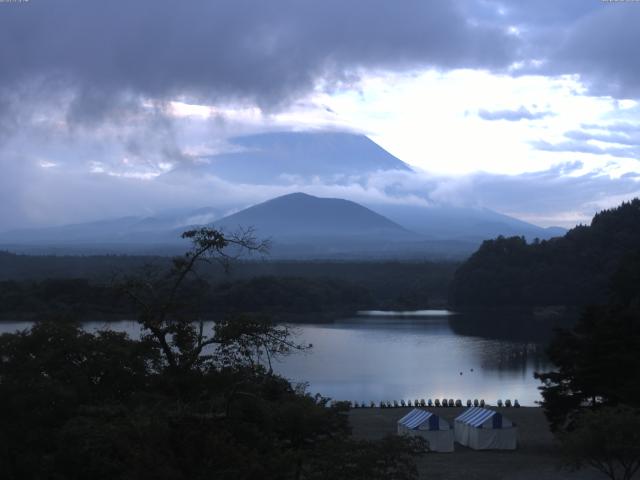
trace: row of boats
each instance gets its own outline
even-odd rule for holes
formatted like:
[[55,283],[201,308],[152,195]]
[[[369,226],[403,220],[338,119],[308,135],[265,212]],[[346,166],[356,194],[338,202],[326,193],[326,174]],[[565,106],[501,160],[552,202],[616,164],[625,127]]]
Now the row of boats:
[[[381,401],[378,403],[372,401],[367,404],[366,402],[348,402],[351,408],[391,408],[414,407],[463,407],[463,402],[459,399],[456,400],[443,398],[434,400],[416,399],[412,402],[411,400],[406,400]],[[512,402],[509,398],[503,402],[502,400],[498,400],[496,405],[497,407],[520,408],[520,405],[517,399]],[[484,399],[474,399],[473,401],[469,399],[465,402],[467,407],[485,407],[485,403]]]

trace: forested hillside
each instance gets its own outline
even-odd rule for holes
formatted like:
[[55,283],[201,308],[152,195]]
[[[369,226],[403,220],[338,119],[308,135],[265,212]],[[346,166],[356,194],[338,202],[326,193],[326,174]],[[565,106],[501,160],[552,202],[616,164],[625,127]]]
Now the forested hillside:
[[[283,314],[338,313],[350,314],[361,309],[380,307],[368,290],[348,282],[330,279],[308,279],[296,277],[255,277],[248,280],[210,284],[203,282],[193,282],[188,291],[200,297],[189,305],[189,313],[212,317],[230,313],[247,312],[276,315]],[[81,319],[109,316],[122,317],[131,314],[132,308],[128,298],[114,286],[90,282],[86,279],[49,279],[35,282],[0,281],[0,319],[34,318],[45,317],[54,312],[58,315],[62,313]],[[423,308],[428,307],[425,298]]]
[[450,290],[450,302],[457,306],[523,306],[564,305],[577,306],[602,302],[607,298],[611,276],[626,255],[640,249],[640,199],[635,199],[616,208],[597,213],[589,226],[579,226],[571,230],[563,237],[529,243],[522,237],[499,238],[487,241],[456,271]]
[[[442,307],[446,302],[448,285],[457,265],[453,263],[413,262],[267,261],[238,261],[226,273],[217,265],[203,265],[199,272],[210,288],[205,307],[212,312],[235,310],[239,302],[243,302],[254,311],[296,313],[338,311],[379,308],[420,309],[429,306]],[[82,316],[96,314],[119,314],[128,312],[127,304],[115,297],[111,287],[118,278],[140,271],[147,265],[155,269],[167,268],[171,259],[164,257],[123,256],[30,256],[0,252],[0,316],[15,318],[14,314],[27,315],[40,314],[59,308],[75,312]]]

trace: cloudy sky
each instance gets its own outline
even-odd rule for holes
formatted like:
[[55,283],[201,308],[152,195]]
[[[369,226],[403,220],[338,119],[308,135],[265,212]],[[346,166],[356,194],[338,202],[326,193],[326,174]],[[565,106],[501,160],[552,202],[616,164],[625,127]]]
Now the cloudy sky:
[[[168,209],[213,205],[233,209],[293,190],[375,201],[449,203],[491,208],[538,224],[570,226],[587,220],[594,212],[640,194],[640,28],[640,2],[588,0],[537,0],[533,2],[486,0],[220,0],[179,2],[162,0],[31,0],[0,3],[0,230],[35,225],[48,225],[125,215],[153,215]],[[364,134],[415,168],[416,174],[373,173],[350,187],[312,179],[289,185],[238,185],[214,176],[166,175],[182,164],[233,148],[232,137],[262,131],[339,129]]]

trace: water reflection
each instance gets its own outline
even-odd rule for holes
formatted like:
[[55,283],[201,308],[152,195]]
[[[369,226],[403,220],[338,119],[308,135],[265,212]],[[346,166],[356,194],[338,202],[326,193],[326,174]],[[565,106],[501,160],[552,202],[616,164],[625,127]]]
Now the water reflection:
[[445,317],[453,315],[457,313],[447,310],[426,310],[404,311],[393,311],[371,310],[366,310],[357,312],[359,316],[366,317],[438,317]]
[[537,372],[549,366],[544,353],[545,346],[540,344],[532,343],[518,344],[520,343],[499,343],[493,345],[482,353],[481,360],[481,364],[483,368],[500,371],[517,373],[519,372],[523,375],[527,374],[530,368]]
[[456,332],[453,327],[453,317],[406,317],[396,318],[383,316],[361,317],[338,320],[332,324],[306,325],[299,327],[300,340],[314,343],[313,353],[306,357],[286,359],[279,365],[279,372],[292,379],[309,381],[311,389],[336,398],[361,401],[447,397],[465,399],[482,398],[493,403],[499,398],[516,398],[524,405],[533,405],[540,397],[537,388],[539,384],[533,377],[533,372],[546,370],[549,366],[544,354],[544,345],[536,342],[520,342],[489,335],[485,337]]
[[[309,382],[309,391],[338,399],[360,401],[372,401],[424,398],[484,399],[492,404],[500,398],[518,399],[522,405],[533,405],[540,397],[537,388],[540,383],[533,378],[533,372],[546,370],[549,366],[544,355],[544,338],[548,338],[548,333],[542,335],[539,328],[533,340],[521,332],[529,327],[518,328],[517,324],[466,315],[444,316],[431,314],[425,315],[399,316],[373,315],[340,319],[331,323],[294,325],[298,342],[314,344],[311,352],[287,357],[273,365],[276,371],[295,382]],[[90,331],[108,328],[126,332],[135,339],[141,334],[137,322],[87,322],[84,327]],[[0,323],[0,331],[12,331],[26,327],[24,323]]]
[[555,329],[570,327],[575,321],[575,312],[545,317],[536,316],[529,310],[515,310],[507,311],[481,310],[477,311],[460,312],[456,315],[448,318],[452,329],[456,334],[467,336],[522,342],[548,343],[551,339]]

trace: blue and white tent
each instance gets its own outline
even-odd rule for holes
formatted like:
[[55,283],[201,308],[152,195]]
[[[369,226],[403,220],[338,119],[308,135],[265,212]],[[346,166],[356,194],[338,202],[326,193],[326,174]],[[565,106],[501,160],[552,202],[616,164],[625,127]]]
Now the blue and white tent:
[[428,442],[430,451],[441,452],[453,452],[454,448],[454,438],[453,431],[448,422],[431,412],[419,409],[414,409],[397,422],[397,432],[399,435],[418,436],[423,438]]
[[491,449],[512,450],[516,448],[517,444],[517,428],[513,423],[499,412],[479,407],[473,407],[466,410],[459,416],[455,419],[454,428],[456,441],[461,444],[477,450]]

